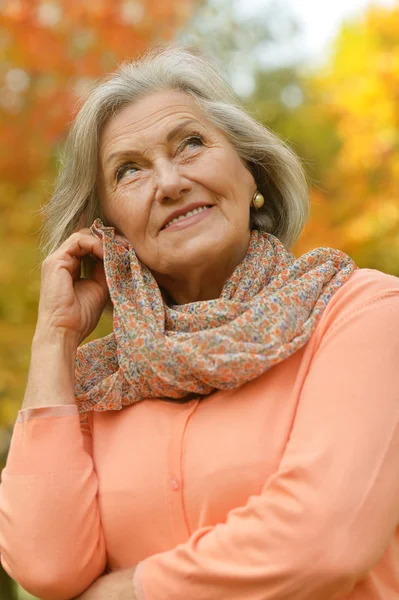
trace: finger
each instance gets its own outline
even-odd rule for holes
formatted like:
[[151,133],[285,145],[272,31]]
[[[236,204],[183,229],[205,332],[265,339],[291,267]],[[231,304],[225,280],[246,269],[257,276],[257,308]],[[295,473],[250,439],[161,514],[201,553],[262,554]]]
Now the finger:
[[130,244],[128,240],[125,238],[119,235],[115,235],[115,240],[120,243],[126,248],[129,248]]
[[80,258],[91,253],[98,258],[103,259],[103,246],[102,241],[88,233],[77,232],[71,235],[60,247],[55,254],[62,254],[66,253],[73,257]]
[[65,268],[70,274],[74,281],[78,281],[81,274],[81,266],[83,257],[91,254],[98,259],[103,259],[103,251],[102,242],[98,239],[89,234],[79,232],[71,235],[60,247],[43,261],[42,268],[42,277],[47,278],[51,273],[55,273],[60,268]]
[[[127,249],[130,245],[129,241],[126,238],[119,234],[115,234],[115,240],[123,245],[124,245]],[[89,228],[82,228],[76,233],[88,234],[93,235]]]
[[99,262],[97,263],[96,263],[93,269],[91,277],[92,280],[97,282],[98,283],[103,287],[107,294],[108,294],[108,289],[105,272],[103,262]]
[[102,259],[101,259],[92,253],[88,253],[90,254],[88,255],[95,263],[99,262],[100,264],[102,261]]
[[[126,238],[119,234],[115,234],[115,240],[119,243],[121,243],[124,247],[129,248],[130,244],[128,240]],[[88,234],[94,237],[89,228],[82,228],[81,230],[76,233]]]

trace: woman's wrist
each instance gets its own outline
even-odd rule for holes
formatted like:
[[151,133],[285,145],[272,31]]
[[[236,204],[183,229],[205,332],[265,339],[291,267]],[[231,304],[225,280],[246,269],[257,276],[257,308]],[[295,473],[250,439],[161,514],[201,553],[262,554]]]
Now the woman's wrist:
[[52,327],[39,319],[36,328],[32,342],[32,350],[38,348],[46,346],[51,346],[59,348],[62,348],[75,356],[79,342],[79,337],[77,333],[66,329]]
[[54,364],[58,366],[63,373],[68,373],[73,381],[74,378],[74,372],[77,350],[79,343],[77,335],[65,331],[45,329],[47,330],[36,329],[32,342],[31,350],[32,362],[38,365]]
[[37,328],[32,342],[31,353],[31,361],[26,391],[22,409],[27,408],[71,404],[75,404],[74,385],[74,374],[76,354],[78,343],[75,336],[58,331]]

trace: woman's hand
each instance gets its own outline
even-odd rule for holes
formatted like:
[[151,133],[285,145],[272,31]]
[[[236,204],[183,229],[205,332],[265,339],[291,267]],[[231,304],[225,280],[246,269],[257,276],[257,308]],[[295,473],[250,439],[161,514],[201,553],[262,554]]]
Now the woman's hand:
[[[102,241],[90,234],[89,228],[85,228],[73,234],[54,252],[45,259],[42,268],[42,276],[37,329],[50,333],[61,333],[76,340],[76,347],[94,330],[102,313],[108,298],[108,293],[103,264],[103,248]],[[90,281],[80,277],[82,257],[89,254],[99,259],[95,266]],[[116,236],[117,240],[125,245],[128,243],[120,236]]]
[[100,577],[88,588],[80,595],[72,600],[137,600],[133,587],[133,578],[136,567],[132,567],[130,568],[116,571]]

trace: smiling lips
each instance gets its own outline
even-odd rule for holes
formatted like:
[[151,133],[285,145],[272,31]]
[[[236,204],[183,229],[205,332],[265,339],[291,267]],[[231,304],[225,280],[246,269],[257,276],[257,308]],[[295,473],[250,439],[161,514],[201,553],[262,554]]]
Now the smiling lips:
[[187,219],[196,215],[210,208],[210,205],[203,205],[188,211],[175,217],[168,221],[167,222],[162,228],[162,230],[166,229],[177,223]]

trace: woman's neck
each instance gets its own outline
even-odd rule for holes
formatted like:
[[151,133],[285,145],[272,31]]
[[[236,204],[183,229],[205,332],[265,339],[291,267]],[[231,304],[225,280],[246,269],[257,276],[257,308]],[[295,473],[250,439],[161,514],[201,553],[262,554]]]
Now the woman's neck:
[[153,274],[159,286],[166,292],[168,303],[181,305],[199,301],[205,301],[219,298],[226,282],[231,276],[237,266],[241,263],[245,256],[246,252],[242,255],[238,256],[224,264],[219,263],[210,269],[208,264],[206,269],[201,265],[199,269],[192,268],[189,273],[176,273],[169,275],[154,273]]

